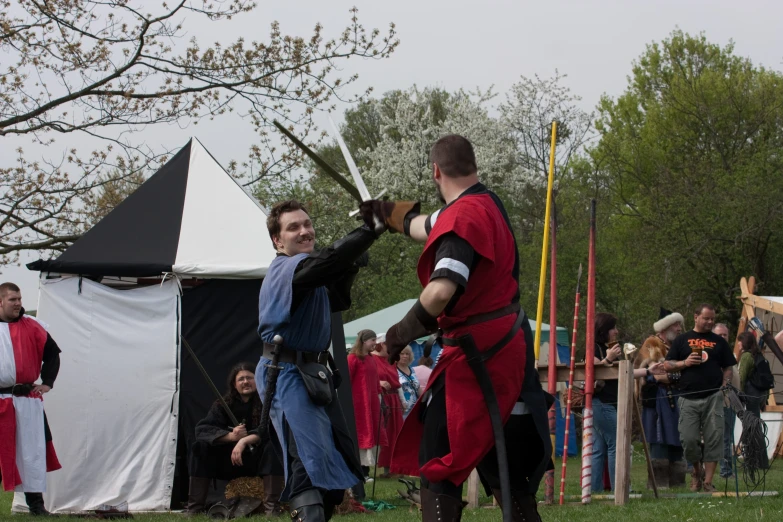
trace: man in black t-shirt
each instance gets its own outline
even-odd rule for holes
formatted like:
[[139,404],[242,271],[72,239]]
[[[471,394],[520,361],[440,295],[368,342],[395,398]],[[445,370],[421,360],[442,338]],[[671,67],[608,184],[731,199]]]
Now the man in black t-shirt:
[[[686,459],[694,465],[691,486],[691,491],[715,492],[712,480],[718,462],[723,456],[723,396],[719,388],[731,380],[731,367],[737,363],[727,341],[711,331],[715,323],[715,310],[711,305],[701,304],[694,313],[695,326],[693,330],[677,337],[667,355],[665,365],[667,372],[682,372],[678,387],[682,394],[679,399],[680,417],[679,426],[680,436]],[[703,437],[704,444],[703,453],[700,444]]]

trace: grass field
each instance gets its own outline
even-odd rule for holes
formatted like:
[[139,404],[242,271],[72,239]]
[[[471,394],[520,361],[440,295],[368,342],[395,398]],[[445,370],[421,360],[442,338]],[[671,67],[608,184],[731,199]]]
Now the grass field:
[[[683,521],[687,522],[706,521],[734,521],[739,522],[764,521],[783,521],[783,496],[757,498],[714,498],[705,496],[698,498],[676,499],[631,499],[629,505],[622,507],[615,507],[612,502],[595,501],[590,505],[581,505],[576,501],[564,506],[540,506],[539,511],[544,522],[558,522],[599,521],[603,522],[624,521],[642,522],[647,521]],[[375,498],[397,505],[397,509],[370,514],[360,514],[337,517],[346,522],[356,521],[370,517],[378,522],[388,522],[421,519],[417,513],[411,512],[395,492],[397,488],[404,489],[403,485],[393,480],[377,480]],[[634,452],[632,468],[632,492],[652,495],[652,491],[646,490],[646,476],[644,457],[640,452]],[[783,492],[783,463],[777,460],[767,474],[765,485],[759,486],[759,490]],[[465,511],[462,519],[469,522],[500,521],[501,517],[499,509],[484,507]],[[580,494],[579,479],[580,460],[573,457],[568,463],[566,495],[576,495]],[[10,515],[11,494],[0,492],[0,520],[20,520],[28,515]],[[150,521],[161,522],[178,520],[184,518],[176,514],[139,515],[133,518],[138,521]],[[560,465],[558,461],[556,475],[556,503],[559,489]],[[715,483],[721,492],[726,486],[726,482],[721,479]],[[728,481],[728,491],[734,491],[734,479]],[[690,493],[686,488],[666,492]],[[481,502],[491,506],[491,499],[484,497]],[[740,477],[740,491],[747,491]],[[368,498],[372,491],[372,484],[368,484]],[[208,520],[205,516],[188,520]],[[542,488],[539,500],[544,496]]]

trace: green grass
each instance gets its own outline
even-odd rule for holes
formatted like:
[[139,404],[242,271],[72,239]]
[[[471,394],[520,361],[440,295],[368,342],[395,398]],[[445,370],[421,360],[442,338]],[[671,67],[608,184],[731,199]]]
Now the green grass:
[[[631,499],[628,506],[618,508],[611,503],[594,501],[591,505],[570,504],[563,506],[540,506],[539,511],[544,522],[612,521],[654,522],[681,521],[687,522],[706,521],[734,521],[739,522],[783,520],[783,496],[760,498],[714,498],[706,497],[693,499]],[[363,520],[369,517],[378,522],[420,520],[418,514],[411,512],[396,493],[396,488],[404,489],[403,485],[394,480],[377,480],[375,498],[397,505],[396,509],[368,515],[359,514],[337,517],[346,522]],[[651,491],[646,490],[646,473],[643,454],[636,451],[633,456],[632,473],[632,488],[634,492],[653,495]],[[463,520],[467,522],[501,521],[499,509],[483,507],[478,509],[464,511]],[[580,462],[576,457],[568,460],[566,495],[576,495],[580,494],[579,479]],[[783,492],[783,463],[777,460],[767,474],[765,486],[758,489]],[[9,516],[12,494],[0,493],[0,520],[20,520],[27,517],[19,515]],[[182,520],[181,516],[174,514],[159,514],[155,515],[135,515],[134,520],[160,522]],[[556,502],[559,491],[560,461],[556,465]],[[715,482],[720,491],[725,487],[725,480]],[[491,499],[482,496],[482,504],[491,505]],[[671,492],[690,493],[686,488],[682,488]],[[727,486],[730,491],[734,490],[733,478]],[[368,499],[372,491],[372,484],[367,484]],[[740,491],[746,490],[740,477]],[[208,520],[205,516],[189,520]],[[543,487],[538,498],[543,497]]]

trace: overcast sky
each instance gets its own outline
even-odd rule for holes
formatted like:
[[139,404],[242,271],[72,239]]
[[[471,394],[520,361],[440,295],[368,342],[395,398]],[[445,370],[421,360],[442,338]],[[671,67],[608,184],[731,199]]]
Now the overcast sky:
[[[357,91],[373,85],[376,96],[393,89],[434,86],[449,90],[493,87],[502,96],[521,75],[550,77],[556,69],[569,76],[564,83],[583,99],[583,109],[592,110],[602,94],[617,96],[625,89],[632,62],[645,51],[645,45],[666,38],[676,27],[693,34],[704,32],[710,41],[726,45],[731,39],[736,43],[735,52],[771,69],[781,70],[783,61],[783,31],[779,30],[783,12],[782,2],[725,0],[679,1],[489,1],[440,0],[348,1],[338,0],[270,2],[259,1],[257,10],[229,22],[192,24],[186,21],[185,28],[205,46],[215,41],[228,42],[241,35],[248,40],[266,40],[272,20],[280,21],[282,33],[308,37],[317,21],[323,24],[325,37],[337,36],[349,21],[349,9],[356,4],[365,27],[387,28],[389,22],[395,22],[401,44],[389,60],[375,61],[350,60],[341,64],[346,76],[358,72]],[[253,138],[249,125],[231,115],[215,122],[205,122],[182,130],[173,125],[149,130],[135,139],[171,147],[183,146],[191,135],[197,136],[221,163],[244,158]],[[33,309],[37,306],[37,276],[23,268],[3,267],[1,278],[21,284],[26,308]],[[3,143],[2,153],[8,154],[14,149]]]

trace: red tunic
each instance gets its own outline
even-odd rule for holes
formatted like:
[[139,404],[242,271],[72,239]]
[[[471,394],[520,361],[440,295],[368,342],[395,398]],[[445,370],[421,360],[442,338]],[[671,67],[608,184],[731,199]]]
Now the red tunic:
[[378,459],[377,466],[386,468],[390,467],[394,446],[403,424],[402,411],[402,405],[399,397],[398,390],[401,386],[397,373],[396,365],[390,365],[385,357],[374,355],[373,358],[376,363],[379,380],[389,382],[391,389],[387,391],[382,389],[385,411],[383,417],[382,430],[385,434],[386,442],[382,443]]
[[348,362],[356,425],[358,444],[360,449],[368,449],[386,443],[385,433],[381,429],[379,441],[380,404],[378,396],[380,392],[379,380],[374,357],[369,355],[360,358],[353,354],[348,354]]
[[[0,387],[7,387],[16,384],[34,383],[40,376],[44,349],[47,339],[47,331],[34,319],[23,315],[19,320],[9,323],[0,323],[0,350],[5,350],[2,359],[7,362],[0,366]],[[43,439],[43,434],[25,432],[20,436],[17,429],[44,430],[43,418],[31,419],[17,415],[14,401],[30,401],[40,404],[43,400],[41,396],[13,397],[6,393],[0,400],[0,469],[4,490],[11,491],[18,486],[30,486],[23,479],[17,466],[17,452],[23,449],[17,445],[33,444],[38,438]],[[22,453],[30,460],[24,465],[32,470],[41,466],[47,471],[53,471],[61,468],[51,441],[47,441],[42,454],[38,452],[39,448]],[[31,408],[43,416],[43,407]],[[9,372],[11,359],[14,371]],[[36,484],[39,480],[34,480],[31,484]],[[35,491],[43,490],[34,487]],[[23,424],[17,425],[20,420]]]
[[[441,210],[434,223],[418,265],[418,275],[422,286],[426,286],[435,269],[436,245],[438,238],[451,231],[469,243],[480,258],[471,273],[464,292],[448,315],[444,312],[438,319],[439,326],[446,330],[465,321],[468,317],[497,310],[510,304],[517,292],[518,283],[512,274],[516,258],[516,245],[502,213],[489,194],[483,193],[465,194]],[[395,446],[392,471],[409,475],[423,475],[431,482],[450,481],[456,485],[463,483],[471,472],[495,444],[488,412],[479,386],[461,348],[445,346],[429,380],[429,389],[443,373],[445,378],[447,427],[451,452],[440,458],[433,459],[420,468],[418,462],[419,447],[423,432],[423,425],[419,419],[419,401],[408,416]],[[512,340],[486,363],[498,401],[504,423],[508,420],[521,392],[525,373],[526,347],[522,330]],[[516,318],[514,313],[501,318],[448,332],[447,337],[455,338],[470,332],[480,352],[489,349],[510,330]]]

